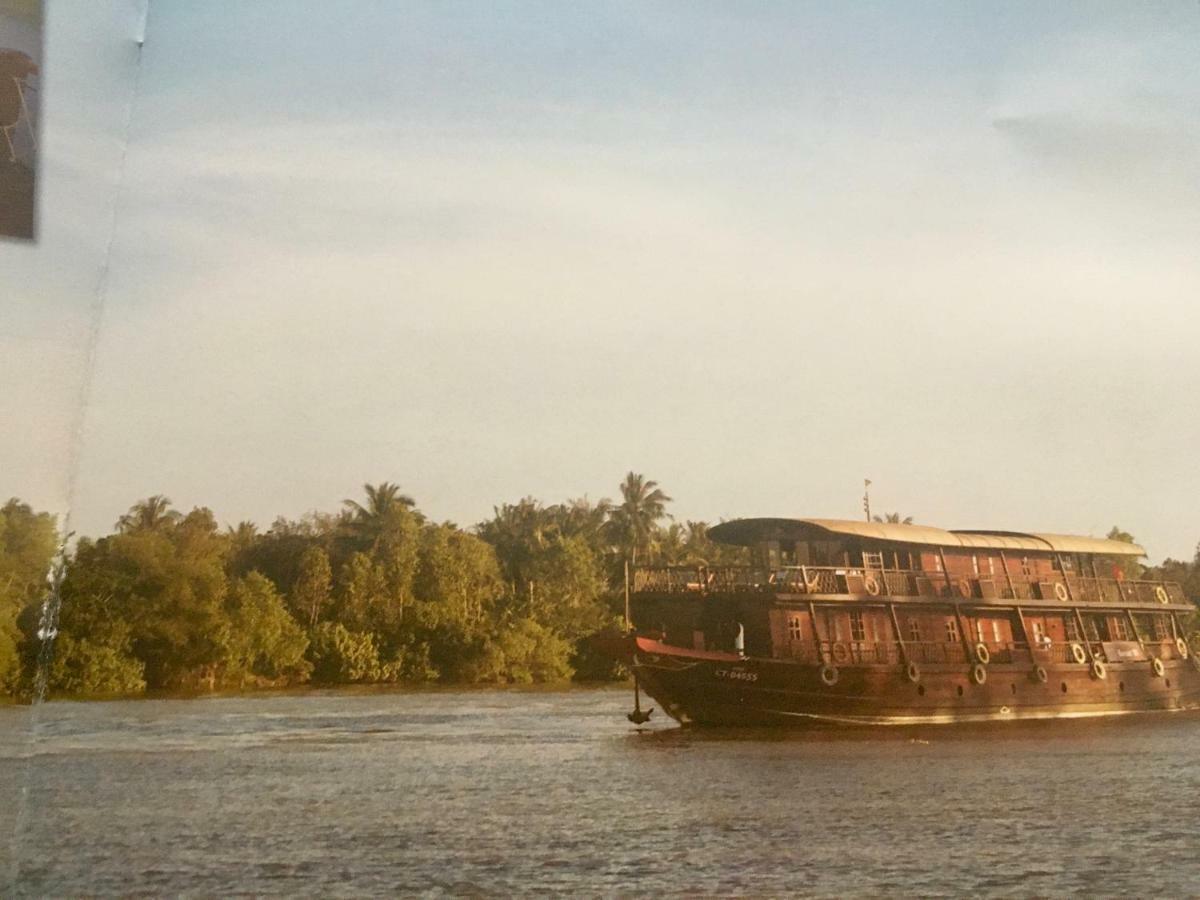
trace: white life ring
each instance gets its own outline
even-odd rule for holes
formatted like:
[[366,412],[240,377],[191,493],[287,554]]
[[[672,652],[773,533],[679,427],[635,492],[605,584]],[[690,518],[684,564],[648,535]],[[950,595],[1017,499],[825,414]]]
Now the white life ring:
[[829,664],[824,664],[820,671],[820,677],[822,682],[827,686],[831,687],[837,684],[839,677],[839,672],[836,666]]

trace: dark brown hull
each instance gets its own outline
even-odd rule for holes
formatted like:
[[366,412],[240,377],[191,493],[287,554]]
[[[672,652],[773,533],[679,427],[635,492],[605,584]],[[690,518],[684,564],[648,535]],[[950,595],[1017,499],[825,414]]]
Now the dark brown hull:
[[1166,661],[1162,676],[1157,676],[1148,662],[1112,663],[1105,678],[1095,678],[1088,665],[1062,664],[1045,667],[1046,683],[1039,682],[1028,664],[989,664],[983,684],[974,683],[968,666],[925,666],[914,683],[902,667],[880,666],[841,667],[834,685],[823,683],[820,666],[766,659],[716,659],[691,656],[685,651],[663,654],[638,651],[633,665],[641,686],[671,716],[683,723],[747,726],[900,725],[1106,716],[1200,709],[1200,673],[1191,660]]

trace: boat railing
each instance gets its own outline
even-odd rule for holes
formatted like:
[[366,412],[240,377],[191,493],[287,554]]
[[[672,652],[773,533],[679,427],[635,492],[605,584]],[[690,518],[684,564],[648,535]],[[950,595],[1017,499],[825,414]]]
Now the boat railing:
[[751,592],[788,593],[876,597],[920,597],[962,599],[1052,600],[1066,604],[1159,604],[1187,602],[1179,583],[1163,581],[1018,573],[957,576],[935,571],[885,569],[845,566],[791,566],[768,568],[745,566],[699,566],[644,566],[633,569],[631,589],[635,593],[718,593]]
[[963,663],[967,661],[966,651],[961,642],[957,641],[904,641],[904,649],[910,662],[931,664],[954,663]]
[[901,659],[899,643],[891,641],[821,641],[821,660],[837,665],[848,664],[897,664]]

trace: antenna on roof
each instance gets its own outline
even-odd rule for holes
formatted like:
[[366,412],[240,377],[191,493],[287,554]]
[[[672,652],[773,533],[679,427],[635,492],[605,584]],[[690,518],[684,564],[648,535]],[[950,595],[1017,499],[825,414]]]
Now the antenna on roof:
[[864,486],[863,505],[866,521],[871,522],[871,517],[869,501],[869,487],[872,482],[868,479],[864,479]]

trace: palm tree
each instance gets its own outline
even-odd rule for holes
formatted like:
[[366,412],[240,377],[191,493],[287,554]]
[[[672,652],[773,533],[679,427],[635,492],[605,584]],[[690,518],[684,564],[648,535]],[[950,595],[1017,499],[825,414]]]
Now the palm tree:
[[909,525],[913,524],[913,518],[910,516],[902,518],[899,513],[887,513],[884,517],[876,516],[872,517],[874,522],[883,523],[900,524]]
[[631,564],[637,564],[639,551],[648,554],[652,553],[656,526],[659,520],[667,516],[664,506],[672,499],[661,490],[656,482],[630,471],[620,486],[622,502],[613,509],[610,518],[615,534],[616,541],[622,548]]
[[350,499],[343,500],[346,523],[351,534],[369,544],[375,543],[387,530],[389,524],[402,520],[406,514],[414,514],[420,519],[420,514],[415,512],[415,499],[402,493],[398,485],[390,482],[383,482],[377,485],[368,483],[363,486],[366,497],[366,504]]
[[134,504],[128,512],[120,517],[115,526],[118,532],[125,533],[146,530],[159,530],[175,523],[182,517],[178,511],[170,509],[171,503],[170,499],[162,495],[154,495]]
[[415,508],[415,500],[410,496],[400,493],[399,485],[389,482],[383,482],[376,486],[366,482],[363,486],[368,502],[364,505],[352,499],[343,500],[343,504],[352,514],[355,520],[361,522],[386,519],[398,509],[411,510]]
[[259,536],[258,527],[253,521],[243,520],[235,526],[227,526],[226,533],[235,552],[241,551],[250,547]]

